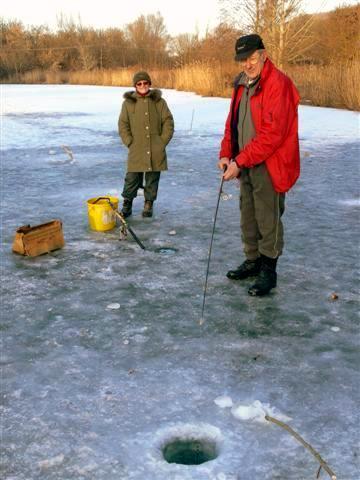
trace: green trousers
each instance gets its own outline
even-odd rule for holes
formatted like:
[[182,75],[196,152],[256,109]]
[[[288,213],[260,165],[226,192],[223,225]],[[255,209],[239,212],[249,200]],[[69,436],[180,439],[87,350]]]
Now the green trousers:
[[240,220],[243,247],[246,258],[250,260],[254,260],[261,254],[271,258],[276,258],[281,255],[283,247],[283,226],[281,221],[281,217],[285,209],[285,194],[277,193],[274,189],[266,167],[265,162],[252,168],[246,168],[241,171],[240,182],[240,202],[241,222]]
[[160,171],[155,171],[151,172],[145,172],[145,184],[143,187],[143,182],[144,172],[128,172],[126,173],[122,196],[127,199],[132,200],[137,196],[137,192],[139,188],[144,188],[144,194],[145,200],[150,201],[156,201],[160,177]]

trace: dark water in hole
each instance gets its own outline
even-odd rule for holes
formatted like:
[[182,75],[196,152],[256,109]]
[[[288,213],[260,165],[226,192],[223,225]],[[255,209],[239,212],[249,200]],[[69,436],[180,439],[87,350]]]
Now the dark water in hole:
[[163,453],[165,460],[169,463],[174,463],[186,465],[198,465],[214,459],[217,457],[216,446],[208,442],[192,441],[186,441],[178,440],[164,447]]
[[165,255],[172,255],[176,253],[177,251],[177,249],[169,247],[160,247],[155,250],[156,253],[159,253]]

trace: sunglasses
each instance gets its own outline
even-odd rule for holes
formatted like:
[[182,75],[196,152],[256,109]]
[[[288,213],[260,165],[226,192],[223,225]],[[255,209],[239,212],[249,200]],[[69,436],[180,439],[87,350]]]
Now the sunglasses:
[[147,81],[141,81],[137,83],[136,82],[136,87],[147,86],[149,85],[149,82]]

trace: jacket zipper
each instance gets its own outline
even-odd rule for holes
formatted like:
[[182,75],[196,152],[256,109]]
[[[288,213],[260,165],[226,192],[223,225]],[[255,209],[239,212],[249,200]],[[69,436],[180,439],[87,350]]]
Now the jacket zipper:
[[242,122],[241,132],[242,138],[242,150],[243,150],[245,145],[244,144],[244,126],[245,120],[247,113],[248,105],[249,87],[245,87],[246,89],[246,99],[245,110]]

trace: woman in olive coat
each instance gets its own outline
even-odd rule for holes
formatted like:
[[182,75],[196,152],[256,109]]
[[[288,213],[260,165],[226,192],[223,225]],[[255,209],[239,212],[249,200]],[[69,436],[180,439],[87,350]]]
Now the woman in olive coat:
[[157,89],[150,89],[151,79],[147,72],[142,71],[136,73],[133,78],[133,84],[136,90],[125,92],[118,124],[119,134],[122,141],[128,149],[127,170],[122,195],[124,199],[122,213],[127,218],[132,212],[132,203],[137,194],[138,189],[143,186],[143,179],[145,175],[144,195],[145,199],[144,208],[142,213],[143,217],[152,217],[153,203],[156,199],[161,171],[167,170],[167,158],[165,149],[174,134],[174,120],[166,102],[162,97],[162,92]]

